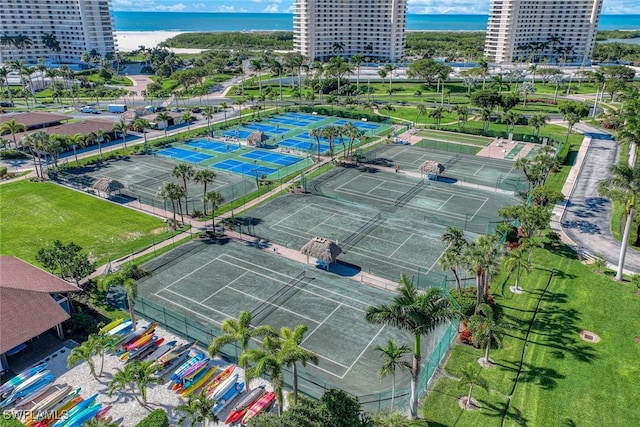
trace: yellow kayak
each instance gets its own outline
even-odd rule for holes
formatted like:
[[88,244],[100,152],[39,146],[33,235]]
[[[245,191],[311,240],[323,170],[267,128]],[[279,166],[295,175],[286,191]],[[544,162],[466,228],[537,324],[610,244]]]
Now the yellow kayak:
[[216,371],[216,367],[213,366],[197,381],[190,386],[186,388],[180,393],[181,397],[187,397],[191,394],[197,390],[207,382]]
[[98,335],[102,335],[121,324],[122,323],[129,318],[120,318],[122,319],[117,319],[109,323],[103,327],[98,331]]

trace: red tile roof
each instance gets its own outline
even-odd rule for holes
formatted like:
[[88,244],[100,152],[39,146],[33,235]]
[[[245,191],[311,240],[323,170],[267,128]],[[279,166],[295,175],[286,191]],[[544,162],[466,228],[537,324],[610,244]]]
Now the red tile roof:
[[4,122],[13,119],[18,123],[25,125],[28,129],[41,128],[62,122],[63,121],[72,119],[72,117],[67,115],[44,112],[29,112],[25,113],[8,114],[0,116],[0,125]]
[[53,298],[52,293],[77,292],[79,289],[63,280],[14,257],[3,255],[0,259],[0,355],[26,341],[37,336],[69,318],[68,314]]

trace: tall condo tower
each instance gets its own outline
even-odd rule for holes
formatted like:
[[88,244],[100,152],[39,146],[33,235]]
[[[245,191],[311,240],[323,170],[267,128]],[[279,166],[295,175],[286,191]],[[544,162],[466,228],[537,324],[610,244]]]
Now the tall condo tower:
[[[103,57],[115,54],[115,46],[110,5],[110,0],[0,0],[0,36],[2,40],[0,47],[0,63],[17,60],[32,64],[37,63],[39,58],[49,61],[74,62],[79,64],[82,53],[95,51]],[[10,41],[21,34],[30,40],[25,44],[16,46]],[[52,39],[58,43],[60,50],[50,48]]]
[[496,63],[537,62],[587,64],[592,56],[603,0],[492,0],[485,45],[485,54],[489,60]]
[[398,61],[403,57],[406,39],[406,14],[407,0],[296,0],[294,20],[294,49],[310,60],[325,60],[334,56],[350,57],[354,55],[361,55],[375,61]]

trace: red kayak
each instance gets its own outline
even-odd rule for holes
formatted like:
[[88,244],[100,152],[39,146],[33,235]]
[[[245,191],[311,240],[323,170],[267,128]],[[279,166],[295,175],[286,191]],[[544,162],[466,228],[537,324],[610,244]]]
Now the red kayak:
[[258,415],[262,412],[270,407],[273,403],[275,399],[275,392],[268,392],[262,396],[248,408],[242,420],[242,424],[246,424],[250,419]]
[[266,393],[263,385],[244,395],[244,396],[229,414],[225,421],[226,424],[231,424],[242,419],[245,414],[250,406]]

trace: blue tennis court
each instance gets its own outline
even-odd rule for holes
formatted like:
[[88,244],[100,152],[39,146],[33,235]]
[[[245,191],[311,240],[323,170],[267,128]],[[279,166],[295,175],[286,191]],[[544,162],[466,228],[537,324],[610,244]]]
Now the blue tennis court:
[[284,117],[296,120],[302,120],[306,121],[313,122],[321,121],[325,119],[325,117],[314,115],[302,113],[287,113]]
[[[306,151],[315,152],[317,151],[318,147],[316,142],[310,142],[293,139],[284,139],[286,140],[279,141],[278,145],[282,147],[292,148],[293,149]],[[320,143],[320,152],[323,153],[329,151],[331,145]]]
[[269,122],[274,123],[280,124],[284,124],[290,126],[299,127],[303,127],[307,126],[310,122],[296,120],[294,119],[288,119],[280,117],[269,118]]
[[288,166],[296,163],[302,160],[302,158],[288,155],[284,155],[260,150],[255,150],[241,155],[241,157],[247,158],[253,160],[259,160],[264,162],[271,163],[284,166]]
[[214,158],[214,156],[202,153],[197,153],[193,151],[177,148],[172,147],[160,150],[156,153],[159,155],[178,159],[193,163],[198,163],[209,159]]
[[270,168],[240,161],[232,159],[228,159],[221,162],[216,163],[210,166],[217,168],[230,171],[236,173],[252,176],[270,175],[271,174],[277,172],[277,169]]
[[223,135],[230,137],[245,138],[249,136],[252,132],[239,129],[235,129],[237,130],[231,130],[226,132],[225,131]]
[[361,122],[353,121],[343,120],[339,120],[335,122],[332,124],[340,126],[344,125],[348,123],[351,123],[356,127],[360,129],[370,130],[374,130],[378,128],[379,126],[380,125],[359,121]]
[[[295,136],[298,138],[310,139],[314,141],[312,142],[317,142],[317,137],[311,137],[308,131]],[[322,142],[329,142],[329,139],[321,136],[319,139]]]
[[281,134],[285,133],[289,131],[289,129],[285,128],[281,128],[273,126],[262,124],[250,124],[243,127],[247,128],[276,134]]
[[239,149],[238,145],[206,140],[196,140],[187,143],[187,145],[195,147],[209,150],[224,153],[234,151]]

